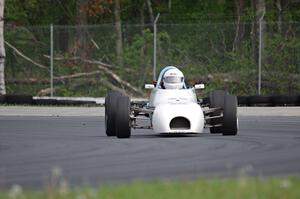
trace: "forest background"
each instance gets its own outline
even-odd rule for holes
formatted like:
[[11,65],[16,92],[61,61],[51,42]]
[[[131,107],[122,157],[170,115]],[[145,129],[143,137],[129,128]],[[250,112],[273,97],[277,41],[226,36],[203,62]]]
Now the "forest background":
[[5,77],[6,93],[13,94],[23,93],[42,96],[50,95],[51,91],[50,84],[51,46],[53,46],[53,92],[55,96],[104,96],[108,90],[124,90],[132,96],[145,96],[144,83],[151,83],[153,79],[154,21],[158,13],[160,13],[157,23],[157,72],[166,65],[176,65],[184,72],[188,84],[205,83],[207,87],[206,92],[217,89],[225,89],[237,95],[254,95],[258,93],[258,71],[260,52],[262,69],[261,80],[261,95],[277,95],[281,94],[292,95],[299,94],[300,88],[300,0],[133,0],[6,0],[4,14],[4,34],[6,54],[5,61]]

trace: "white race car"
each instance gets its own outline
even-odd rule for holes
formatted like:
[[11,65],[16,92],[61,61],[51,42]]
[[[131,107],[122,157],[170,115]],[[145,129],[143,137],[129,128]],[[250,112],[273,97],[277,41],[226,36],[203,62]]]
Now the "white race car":
[[[116,136],[119,138],[129,138],[131,135],[131,128],[136,129],[153,129],[155,133],[172,134],[202,133],[205,128],[210,128],[210,133],[221,133],[224,135],[236,135],[238,130],[237,105],[237,97],[220,90],[216,91],[210,92],[208,98],[204,99],[198,100],[196,94],[195,89],[204,89],[204,84],[196,84],[191,88],[187,88],[184,81],[184,76],[180,70],[173,66],[168,66],[163,69],[160,74],[156,84],[146,84],[145,89],[152,89],[149,101],[143,102],[131,102],[129,97],[126,94],[115,91],[110,91],[105,98],[105,123],[107,136]],[[146,120],[146,125],[144,120]]]

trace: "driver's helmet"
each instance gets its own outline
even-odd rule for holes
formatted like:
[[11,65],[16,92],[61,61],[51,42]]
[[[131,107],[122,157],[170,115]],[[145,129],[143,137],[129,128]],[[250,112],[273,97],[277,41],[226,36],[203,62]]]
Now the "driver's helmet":
[[182,89],[184,86],[184,76],[182,72],[178,69],[177,68],[173,68],[166,71],[162,78],[162,84],[165,89]]

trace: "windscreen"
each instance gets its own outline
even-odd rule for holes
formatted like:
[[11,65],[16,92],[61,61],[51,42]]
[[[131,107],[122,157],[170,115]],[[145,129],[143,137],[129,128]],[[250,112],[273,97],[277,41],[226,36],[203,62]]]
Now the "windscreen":
[[168,77],[164,77],[164,82],[169,83],[179,83],[183,82],[183,77],[173,76],[166,76]]

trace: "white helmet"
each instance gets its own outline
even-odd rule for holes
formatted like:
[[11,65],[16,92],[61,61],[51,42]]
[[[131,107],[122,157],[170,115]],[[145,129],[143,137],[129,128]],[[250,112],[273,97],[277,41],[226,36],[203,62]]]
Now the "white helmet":
[[184,86],[184,76],[182,72],[178,69],[177,68],[173,68],[168,70],[167,70],[163,76],[162,80],[163,84],[163,87],[166,89],[182,89]]

